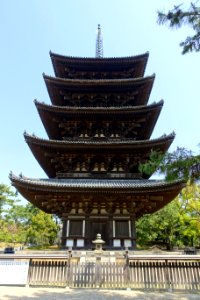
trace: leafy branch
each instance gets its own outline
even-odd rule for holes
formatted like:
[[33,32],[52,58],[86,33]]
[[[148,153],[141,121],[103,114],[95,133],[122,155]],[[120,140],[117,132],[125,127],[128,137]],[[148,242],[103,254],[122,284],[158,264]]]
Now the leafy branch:
[[183,54],[194,51],[198,52],[199,50],[200,52],[200,9],[197,5],[192,2],[187,10],[182,9],[182,4],[178,5],[179,6],[174,6],[174,8],[166,13],[161,11],[158,11],[158,24],[162,25],[164,24],[168,24],[170,28],[179,28],[184,25],[186,25],[192,28],[195,32],[196,33],[192,36],[188,36],[185,40],[180,43],[180,46],[183,48],[182,53]]
[[148,162],[144,164],[140,164],[139,168],[140,172],[149,175],[155,172],[159,174],[164,174],[166,181],[171,181],[179,179],[182,179],[186,181],[190,180],[192,182],[198,180],[200,177],[200,155],[194,156],[191,151],[184,148],[178,147],[174,152],[168,152],[164,155],[158,152],[152,151],[150,155],[150,158]]

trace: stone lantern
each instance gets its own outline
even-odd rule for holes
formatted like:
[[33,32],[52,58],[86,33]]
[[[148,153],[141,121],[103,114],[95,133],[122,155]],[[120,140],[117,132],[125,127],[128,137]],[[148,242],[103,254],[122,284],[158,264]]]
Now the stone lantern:
[[101,235],[102,234],[97,234],[96,238],[93,242],[92,240],[92,243],[95,244],[95,251],[99,252],[103,251],[102,248],[103,244],[105,244],[105,241],[102,240]]

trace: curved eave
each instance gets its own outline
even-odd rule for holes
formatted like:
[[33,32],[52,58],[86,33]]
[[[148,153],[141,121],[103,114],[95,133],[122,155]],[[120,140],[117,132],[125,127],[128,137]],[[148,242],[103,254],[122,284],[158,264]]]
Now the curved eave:
[[49,113],[57,113],[63,115],[88,115],[92,114],[97,115],[102,115],[104,116],[108,114],[117,114],[119,115],[124,114],[147,113],[156,110],[161,110],[165,101],[161,100],[159,102],[146,105],[131,106],[125,107],[74,107],[66,106],[50,105],[43,102],[40,102],[36,100],[34,100],[34,102],[39,112],[40,111],[45,111]]
[[126,57],[96,58],[76,57],[59,55],[54,53],[50,52],[50,56],[56,77],[60,77],[65,78],[69,76],[66,72],[66,68],[72,70],[76,72],[92,72],[90,73],[97,72],[101,72],[109,74],[111,72],[121,72],[124,74],[129,73],[131,70],[132,75],[131,77],[142,77],[144,74],[148,59],[150,53],[146,53],[139,55]]
[[121,179],[117,180],[113,179],[67,179],[39,179],[31,178],[23,176],[17,176],[11,173],[10,178],[13,185],[25,187],[29,189],[39,190],[55,192],[73,192],[90,191],[103,192],[108,191],[112,191],[116,193],[120,191],[123,193],[130,192],[130,191],[135,193],[150,192],[170,191],[178,188],[182,189],[185,185],[185,181],[181,180],[171,181],[173,182],[167,182],[163,180],[135,180]]
[[149,53],[147,52],[143,54],[139,55],[123,57],[109,57],[99,58],[77,57],[60,55],[52,52],[50,52],[50,55],[52,62],[55,74],[58,77],[64,77],[65,67],[74,67],[78,70],[88,70],[102,71],[102,70],[106,71],[111,68],[114,68],[114,70],[125,70],[131,67],[137,67],[138,71],[138,76],[143,76],[145,70],[149,55]]
[[151,76],[141,77],[137,78],[119,79],[69,79],[57,77],[49,76],[45,74],[43,74],[44,79],[46,83],[51,82],[49,83],[60,85],[64,87],[68,87],[71,89],[79,90],[80,89],[88,90],[88,88],[93,87],[98,87],[103,88],[107,87],[122,88],[130,88],[133,86],[144,83],[151,81],[150,82],[154,81],[155,77],[155,73]]
[[[109,152],[113,155],[127,155],[131,154],[132,156],[136,155],[138,161],[138,155],[142,157],[148,161],[151,151],[155,151],[165,153],[170,146],[174,138],[174,133],[168,136],[164,136],[158,139],[150,140],[134,141],[130,140],[114,141],[86,141],[87,140],[80,141],[66,140],[62,141],[54,140],[47,140],[38,138],[34,136],[29,135],[25,133],[25,139],[28,145],[36,159],[42,168],[50,178],[55,178],[57,172],[63,172],[62,157],[66,162],[71,155],[99,155],[107,155]],[[50,160],[55,158],[59,158],[57,169],[55,171],[55,167]]]
[[122,148],[139,149],[152,148],[155,146],[160,146],[164,145],[169,146],[173,141],[175,136],[174,132],[169,135],[164,135],[161,137],[156,139],[135,141],[127,139],[128,140],[98,140],[100,139],[94,140],[62,140],[64,141],[56,140],[50,140],[39,138],[34,135],[30,135],[24,132],[25,139],[29,146],[34,145],[38,145],[39,147],[43,147],[51,149],[65,149],[65,150],[74,148],[75,149],[97,149],[102,148],[99,150],[106,149],[124,149]]
[[146,104],[149,98],[152,88],[155,77],[155,75],[133,79],[103,79],[97,80],[81,79],[68,79],[52,77],[47,75],[43,74],[44,80],[46,84],[47,88],[52,104],[57,105],[66,105],[63,94],[80,93],[107,93],[111,92],[115,93],[120,92],[131,92],[135,91],[141,99],[140,101],[141,105]]
[[118,57],[105,57],[101,58],[91,57],[84,57],[66,56],[62,55],[54,53],[55,52],[50,51],[50,55],[51,59],[56,60],[63,61],[69,63],[89,64],[94,64],[96,67],[96,64],[120,64],[128,64],[138,60],[144,59],[148,59],[149,55],[149,52],[144,53],[139,55],[132,56]]
[[[125,196],[138,195],[143,195],[148,196],[150,202],[152,198],[155,204],[156,201],[156,205],[148,211],[147,209],[146,213],[151,213],[161,208],[175,198],[185,185],[184,181],[180,180],[172,182],[168,182],[151,180],[146,181],[130,180],[84,180],[78,179],[74,180],[70,179],[66,180],[33,179],[24,177],[19,177],[12,174],[10,177],[12,184],[27,200],[46,212],[49,213],[59,213],[60,201],[64,201],[68,202],[69,196],[71,201],[78,201],[75,199],[80,199],[80,195],[85,195],[89,193],[90,195],[94,194],[102,199],[102,195],[108,194],[111,195],[117,195],[117,201],[124,199]],[[137,217],[139,217],[145,212],[139,211]],[[136,203],[136,207],[141,204],[141,202]],[[146,207],[148,208],[148,203],[146,203]],[[59,196],[55,199],[55,195]],[[52,202],[55,204],[52,206]],[[62,215],[62,209],[60,213]]]
[[112,107],[105,108],[99,107],[100,108],[84,107],[68,107],[49,105],[39,102],[35,100],[35,104],[45,129],[50,139],[63,139],[62,132],[60,129],[60,124],[69,120],[74,121],[82,120],[86,118],[90,120],[102,120],[106,121],[115,120],[130,121],[135,120],[139,122],[140,126],[137,134],[136,139],[149,139],[152,133],[164,103],[162,99],[159,103],[154,103],[150,105],[131,107],[125,107],[127,108],[119,107],[116,108]]

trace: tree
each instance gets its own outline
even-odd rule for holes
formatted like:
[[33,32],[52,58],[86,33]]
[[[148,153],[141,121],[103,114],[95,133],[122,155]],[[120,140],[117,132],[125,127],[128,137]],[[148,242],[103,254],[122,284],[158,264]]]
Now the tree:
[[178,5],[173,8],[166,13],[162,12],[163,11],[158,11],[158,23],[161,24],[167,24],[172,28],[179,28],[184,25],[187,25],[193,29],[194,33],[193,35],[189,36],[187,36],[185,40],[180,43],[180,45],[182,48],[182,54],[188,53],[189,52],[196,51],[196,52],[200,51],[200,7],[198,7],[196,3],[199,2],[198,0],[195,4],[193,1],[190,5],[186,10],[183,6],[183,4]]
[[169,181],[180,179],[187,181],[194,182],[200,178],[200,155],[194,155],[192,151],[185,148],[178,147],[175,151],[162,154],[158,152],[152,151],[150,155],[150,159],[146,163],[138,165],[141,172],[149,175],[155,172],[164,175],[166,180]]
[[137,228],[137,236],[138,244],[142,246],[148,246],[157,244],[159,245],[166,246],[167,249],[170,250],[179,243],[177,237],[179,235],[180,225],[180,211],[179,213],[180,207],[180,202],[176,199],[162,209],[155,213],[151,215],[146,215],[138,220],[136,228]]
[[0,183],[0,242],[13,243],[32,243],[42,245],[49,245],[53,244],[56,238],[59,227],[56,220],[54,220],[53,216],[47,214],[43,212],[36,207],[29,203],[26,205],[21,205],[20,200],[17,199],[17,194],[13,192],[9,186]]
[[[27,231],[27,241],[32,244],[39,245],[53,245],[57,237],[59,227],[54,220],[52,215],[46,213],[34,207],[33,208],[34,212],[30,217],[28,224]],[[32,205],[29,205],[29,209],[30,207]]]
[[200,155],[193,155],[192,151],[178,147],[175,151],[164,154],[157,152],[152,152],[149,161],[139,166],[140,172],[150,175],[154,172],[164,175],[166,180],[171,181],[180,179],[187,182],[187,186],[176,199],[155,214],[145,216],[138,221],[138,240],[141,245],[159,243],[167,245],[168,250],[174,246],[188,246],[199,245],[200,229],[200,187],[194,183],[200,179]]
[[157,244],[166,246],[168,249],[172,249],[173,246],[183,247],[187,246],[191,246],[200,247],[200,186],[196,184],[188,184],[182,191],[178,197],[162,209],[151,215],[146,215],[137,221],[137,238],[139,245],[143,247]]
[[10,187],[4,184],[0,184],[0,218],[2,218],[2,213],[3,215],[6,206],[14,204],[13,203],[15,198],[16,201],[16,193],[13,192]]
[[24,242],[25,240],[25,231],[23,228],[22,219],[24,219],[24,207],[18,203],[21,201],[17,199],[17,195],[16,193],[12,191],[11,187],[4,184],[0,184],[0,241],[1,241],[9,243],[20,242]]
[[195,184],[188,184],[185,189],[181,192],[180,198],[179,200],[181,204],[180,214],[181,218],[180,219],[180,223],[182,224],[181,229],[182,229],[180,233],[183,243],[183,244],[191,246],[200,246],[200,186]]

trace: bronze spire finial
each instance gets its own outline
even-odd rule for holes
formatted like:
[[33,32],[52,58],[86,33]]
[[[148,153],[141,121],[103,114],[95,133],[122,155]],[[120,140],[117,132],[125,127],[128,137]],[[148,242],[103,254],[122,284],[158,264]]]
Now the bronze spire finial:
[[102,35],[101,28],[100,24],[98,24],[98,28],[96,42],[96,57],[99,58],[103,58],[103,39]]

